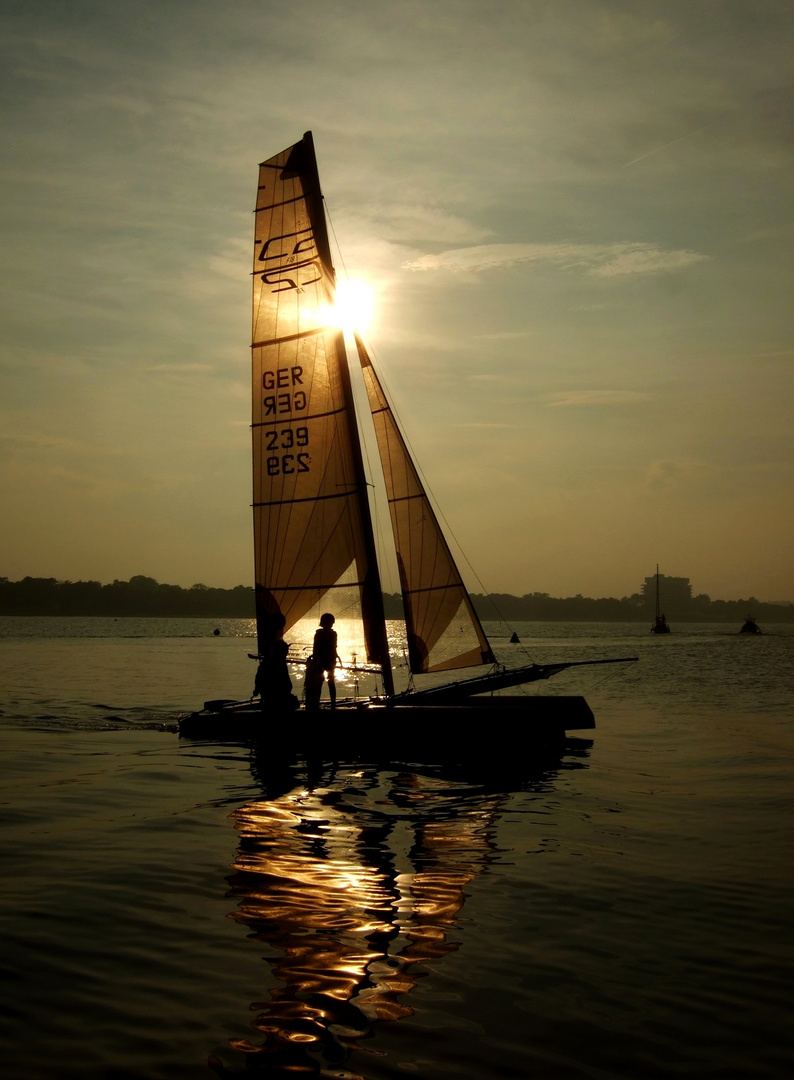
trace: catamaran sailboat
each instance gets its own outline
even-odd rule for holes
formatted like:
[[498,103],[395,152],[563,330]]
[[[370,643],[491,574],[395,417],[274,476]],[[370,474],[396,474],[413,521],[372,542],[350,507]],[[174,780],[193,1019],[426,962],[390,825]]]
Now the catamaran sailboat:
[[[355,342],[385,482],[405,616],[407,663],[413,677],[484,664],[485,674],[421,688],[395,689],[368,489],[344,333],[333,318],[335,278],[311,132],[302,140],[261,164],[255,215],[252,364],[255,590],[259,657],[270,647],[274,616],[294,635],[300,627],[315,627],[323,609],[335,613],[338,625],[361,627],[357,657],[380,676],[381,688],[365,699],[338,701],[335,715],[326,710],[289,712],[266,701],[212,701],[179,723],[182,735],[216,738],[259,738],[303,748],[331,728],[362,752],[387,728],[404,734],[409,723],[413,754],[475,730],[479,740],[492,717],[499,717],[501,736],[593,728],[593,714],[582,696],[494,696],[494,692],[545,679],[577,663],[531,664],[508,670],[498,665],[366,348],[357,334]],[[596,659],[582,664],[621,662]]]

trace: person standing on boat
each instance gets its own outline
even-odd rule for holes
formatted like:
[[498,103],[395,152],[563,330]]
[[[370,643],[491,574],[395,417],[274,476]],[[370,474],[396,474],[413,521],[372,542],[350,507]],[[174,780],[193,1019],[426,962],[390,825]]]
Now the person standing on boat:
[[332,710],[336,705],[335,667],[339,658],[337,652],[337,633],[332,629],[336,619],[332,613],[323,613],[320,619],[320,625],[314,636],[312,654],[307,663],[305,687],[305,700],[307,708],[318,708],[322,689],[323,682],[327,680]]
[[283,636],[286,619],[282,613],[269,616],[266,627],[267,636],[264,643],[255,679],[254,696],[260,696],[263,708],[273,708],[285,710],[293,710],[298,707],[298,700],[292,693],[292,685],[287,666],[288,643],[283,640]]

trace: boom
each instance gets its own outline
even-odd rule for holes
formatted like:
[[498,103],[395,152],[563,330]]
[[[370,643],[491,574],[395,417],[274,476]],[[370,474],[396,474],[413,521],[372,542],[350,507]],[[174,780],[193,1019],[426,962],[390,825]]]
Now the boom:
[[504,669],[457,682],[418,691],[407,691],[406,696],[410,695],[411,700],[431,700],[435,702],[451,702],[477,694],[489,692],[540,680],[546,679],[570,667],[615,663],[625,663],[637,661],[638,657],[619,658],[579,661],[543,665],[531,664],[514,669]]

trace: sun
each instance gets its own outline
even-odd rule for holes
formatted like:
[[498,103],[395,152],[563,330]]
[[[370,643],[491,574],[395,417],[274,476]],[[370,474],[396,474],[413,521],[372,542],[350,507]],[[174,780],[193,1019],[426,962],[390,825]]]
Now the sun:
[[371,324],[374,313],[374,291],[371,286],[361,280],[343,280],[337,283],[334,311],[334,322],[347,332],[366,332]]

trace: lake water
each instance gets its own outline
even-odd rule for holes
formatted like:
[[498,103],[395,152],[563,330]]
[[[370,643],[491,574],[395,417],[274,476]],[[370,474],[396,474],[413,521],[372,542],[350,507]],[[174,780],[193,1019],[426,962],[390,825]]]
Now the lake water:
[[3,689],[0,720],[3,856],[0,1061],[3,1078],[206,1078],[218,1075],[462,1078],[790,1078],[794,1073],[791,1014],[794,769],[794,626],[768,626],[760,637],[740,636],[731,625],[687,625],[656,639],[645,624],[517,624],[522,646],[508,646],[505,628],[489,626],[496,652],[507,663],[549,660],[639,655],[639,664],[575,669],[541,685],[541,693],[584,693],[596,715],[596,730],[571,742],[557,759],[534,760],[517,731],[504,739],[505,773],[455,775],[411,763],[386,769],[360,762],[272,764],[263,749],[178,739],[175,719],[210,698],[247,696],[254,682],[248,621],[0,618]]

